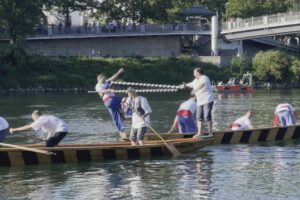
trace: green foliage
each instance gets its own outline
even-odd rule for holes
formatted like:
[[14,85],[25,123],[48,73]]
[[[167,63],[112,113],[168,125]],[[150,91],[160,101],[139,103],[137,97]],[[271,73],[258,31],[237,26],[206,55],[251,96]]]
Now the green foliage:
[[67,59],[61,58],[51,58],[39,56],[35,56],[29,58],[26,62],[18,64],[18,68],[8,64],[0,65],[0,73],[6,76],[0,79],[0,88],[4,89],[13,88],[43,87],[60,88],[72,88],[77,87],[92,88],[96,82],[96,76],[100,73],[104,73],[109,76],[116,72],[119,68],[123,67],[125,70],[124,74],[120,77],[123,80],[135,82],[147,82],[169,84],[179,84],[183,81],[187,82],[193,80],[193,68],[198,67],[202,67],[211,80],[219,80],[227,77],[221,69],[211,64],[202,63],[197,59],[185,56],[174,58],[113,58],[71,58]]
[[296,82],[300,80],[300,60],[295,58],[294,59],[292,63],[291,70],[291,71],[293,74],[293,81]]
[[56,11],[57,13],[65,16],[65,19],[64,19],[66,26],[71,26],[70,14],[75,11],[92,11],[98,7],[98,1],[96,0],[43,0],[43,4],[45,9],[47,10]]
[[30,34],[33,30],[34,26],[40,23],[42,16],[42,6],[43,8],[42,0],[0,0],[0,31],[5,32],[9,36],[10,40],[10,44],[14,45],[18,42],[22,40],[26,35]]
[[236,18],[238,17],[245,18],[253,16],[259,16],[281,12],[285,12],[289,9],[290,1],[275,0],[229,0],[226,7],[226,17],[229,18],[231,17]]
[[243,55],[239,57],[233,57],[230,63],[230,72],[232,75],[233,76],[237,78],[242,78],[243,74],[244,74],[248,71],[251,71],[251,67],[249,66],[247,62],[246,57],[247,56]]
[[214,11],[218,10],[220,14],[224,13],[226,0],[213,0],[215,1],[207,0],[129,0],[125,1],[121,0],[103,0],[99,5],[99,11],[95,14],[96,18],[106,22],[113,21],[113,20],[120,21],[123,19],[129,19],[133,21],[133,22],[148,23],[154,22],[159,23],[173,22],[174,20],[178,19],[178,13],[181,9],[196,5],[205,6]]
[[290,67],[292,62],[292,58],[288,55],[281,51],[276,50],[276,51],[272,50],[270,51],[264,52],[260,52],[256,54],[252,61],[255,72],[256,77],[260,80],[271,82],[287,83],[292,81],[293,74]]

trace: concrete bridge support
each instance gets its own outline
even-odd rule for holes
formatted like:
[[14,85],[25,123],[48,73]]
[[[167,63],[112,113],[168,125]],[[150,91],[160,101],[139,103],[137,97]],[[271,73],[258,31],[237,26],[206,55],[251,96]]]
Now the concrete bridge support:
[[214,56],[218,56],[218,41],[217,43],[218,39],[218,16],[216,15],[211,18],[211,55]]
[[237,56],[238,57],[242,56],[243,54],[243,40],[239,40],[238,43]]

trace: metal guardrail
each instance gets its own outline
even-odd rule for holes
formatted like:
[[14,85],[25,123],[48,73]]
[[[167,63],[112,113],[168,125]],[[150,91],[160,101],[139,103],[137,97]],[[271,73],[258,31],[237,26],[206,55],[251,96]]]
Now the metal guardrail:
[[229,20],[223,23],[222,24],[222,33],[229,33],[243,31],[259,29],[280,26],[298,24],[300,23],[300,12],[294,12],[290,11],[292,12],[281,13],[270,15],[266,15],[258,17],[254,17],[242,19],[243,18],[237,18],[233,20]]
[[[96,35],[113,35],[117,34],[126,36],[132,34],[144,34],[175,33],[199,32],[210,31],[210,24],[178,23],[172,24],[152,24],[128,25],[124,26],[120,25],[111,25],[101,26],[97,25],[81,26],[75,26],[67,27],[62,25],[58,25],[40,26],[34,27],[34,32],[29,37],[42,37],[65,36],[73,36]],[[8,38],[8,33],[0,33],[0,38],[5,39],[3,38]]]

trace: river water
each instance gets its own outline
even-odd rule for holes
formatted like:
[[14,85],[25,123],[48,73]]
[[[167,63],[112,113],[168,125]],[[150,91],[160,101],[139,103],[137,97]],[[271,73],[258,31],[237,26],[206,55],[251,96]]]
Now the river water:
[[[163,158],[123,161],[109,161],[96,163],[65,164],[45,166],[29,166],[17,168],[0,167],[0,199],[11,199],[15,200],[26,199],[124,199],[241,199],[299,199],[300,193],[298,186],[300,182],[300,142],[293,142],[262,143],[255,145],[220,145],[207,147],[192,154],[184,155],[178,158]],[[62,118],[69,123],[71,131],[65,139],[63,143],[93,143],[117,140],[117,134],[111,122],[107,112],[97,95],[77,94],[45,94],[41,95],[5,96],[0,97],[0,115],[6,118],[12,127],[23,125],[31,122],[30,113],[37,108],[48,114],[53,114]],[[219,94],[215,96],[214,115],[214,130],[222,130],[227,128],[229,123],[251,109],[254,114],[252,121],[255,127],[268,127],[272,125],[273,112],[278,103],[289,102],[299,110],[300,108],[299,90],[275,91],[259,90],[252,94]],[[153,127],[160,132],[165,132],[169,130],[179,104],[189,96],[185,93],[178,94],[163,94],[147,96],[153,111],[151,118]],[[32,143],[37,142],[17,134],[10,136],[6,139],[6,143]],[[41,137],[40,133],[29,132],[28,135]]]

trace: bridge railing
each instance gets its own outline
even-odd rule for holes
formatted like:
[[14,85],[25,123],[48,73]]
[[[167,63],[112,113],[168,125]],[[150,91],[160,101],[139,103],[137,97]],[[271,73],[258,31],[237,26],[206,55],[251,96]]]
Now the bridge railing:
[[222,24],[222,32],[224,33],[229,32],[227,33],[233,32],[244,31],[248,30],[264,28],[280,26],[284,24],[285,25],[292,24],[296,24],[300,23],[300,12],[288,12],[284,13],[280,13],[271,15],[267,15],[242,19],[242,18],[231,19],[223,23]]
[[[74,26],[68,27],[60,25],[38,26],[34,27],[34,30],[30,37],[45,37],[62,36],[60,37],[67,36],[72,36],[77,37],[75,36],[96,35],[125,35],[123,36],[134,34],[145,34],[176,33],[183,32],[181,33],[192,32],[199,32],[210,31],[210,24],[188,23],[175,23],[173,24],[150,24],[128,25],[126,26],[109,24],[104,26],[97,25],[81,26]],[[0,32],[0,38],[8,38],[8,34],[4,32]]]

